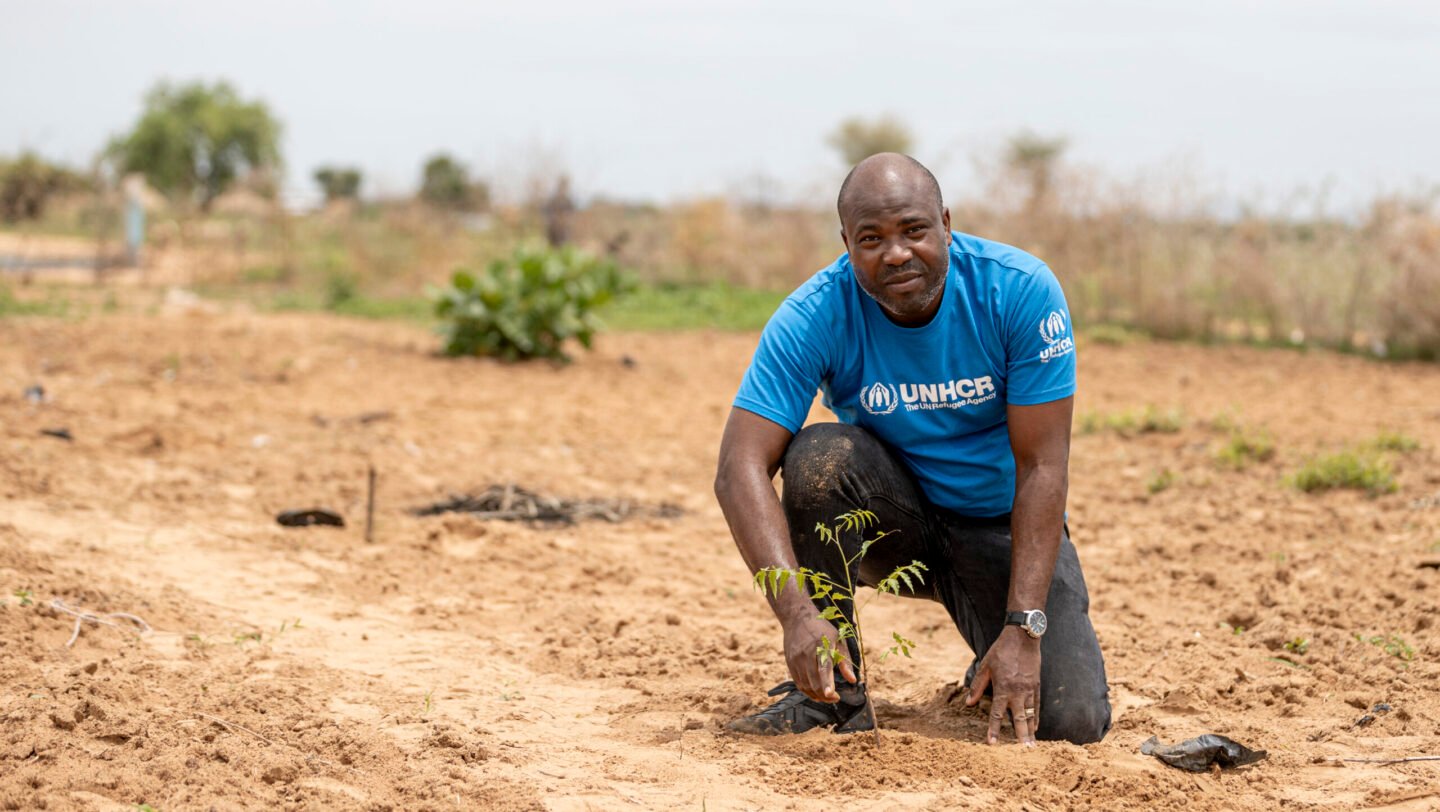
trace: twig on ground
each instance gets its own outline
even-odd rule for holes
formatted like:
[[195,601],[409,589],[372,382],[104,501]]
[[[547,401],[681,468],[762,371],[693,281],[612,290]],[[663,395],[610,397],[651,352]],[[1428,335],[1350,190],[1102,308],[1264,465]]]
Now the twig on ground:
[[130,621],[137,627],[140,634],[150,633],[153,629],[145,620],[133,614],[121,612],[106,613],[102,615],[74,610],[64,604],[60,598],[53,598],[50,607],[55,610],[76,617],[75,624],[71,637],[66,643],[66,647],[72,647],[78,638],[84,623],[88,621],[96,624],[120,628],[128,628],[122,624],[113,622],[108,618],[117,618]]
[[274,746],[275,742],[264,736],[246,727],[212,715],[197,711],[194,713],[198,716],[212,721],[234,731],[242,731],[251,735],[266,743],[267,745]]
[[373,543],[373,531],[375,506],[376,470],[372,462],[368,467],[368,477],[367,500],[366,517],[364,539],[367,543]]
[[1371,763],[1383,765],[1402,763],[1430,761],[1440,761],[1440,755],[1426,755],[1422,756],[1418,756],[1391,758],[1342,758],[1336,760],[1352,763]]

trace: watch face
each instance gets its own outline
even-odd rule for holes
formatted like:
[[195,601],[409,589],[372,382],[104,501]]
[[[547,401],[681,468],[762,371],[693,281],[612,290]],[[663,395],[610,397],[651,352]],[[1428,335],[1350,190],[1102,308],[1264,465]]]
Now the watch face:
[[1048,623],[1046,616],[1043,612],[1037,610],[1028,613],[1027,620],[1027,624],[1032,635],[1039,637],[1045,633]]

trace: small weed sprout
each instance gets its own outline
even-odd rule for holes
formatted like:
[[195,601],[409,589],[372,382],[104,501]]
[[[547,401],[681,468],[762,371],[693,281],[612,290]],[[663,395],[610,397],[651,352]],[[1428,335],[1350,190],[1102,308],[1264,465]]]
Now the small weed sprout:
[[1368,445],[1376,451],[1387,451],[1403,453],[1413,452],[1420,448],[1420,442],[1414,438],[1398,432],[1387,432],[1379,433]]
[[1303,655],[1307,653],[1310,642],[1308,639],[1297,636],[1283,644],[1283,648],[1288,651],[1298,655]]
[[32,590],[21,588],[14,590],[12,594],[19,599],[19,605],[22,607],[28,607],[33,605],[33,600],[34,594]]
[[254,642],[258,643],[262,641],[263,637],[262,633],[257,631],[244,632],[233,634],[233,641],[234,645],[243,647],[245,643]]
[[[856,587],[851,572],[874,544],[897,531],[877,531],[874,536],[862,542],[858,551],[852,556],[846,557],[842,540],[845,533],[858,533],[862,536],[879,521],[873,512],[857,509],[836,517],[832,526],[817,522],[816,529],[824,543],[835,545],[843,563],[844,583],[834,580],[825,573],[802,567],[795,569],[772,567],[762,568],[754,574],[754,585],[767,595],[778,597],[791,581],[814,600],[828,603],[819,613],[820,618],[836,624],[838,640],[823,638],[816,652],[822,665],[831,667],[848,657],[842,642],[853,639],[857,650],[856,675],[862,684],[868,677],[866,646],[860,626],[862,609],[882,592],[899,595],[902,588],[914,593],[916,581],[923,584],[923,574],[928,568],[919,560],[897,567],[875,585],[875,594],[862,603],[855,600]],[[881,661],[894,653],[909,657],[917,643],[893,631],[891,646],[880,655]],[[841,606],[848,601],[851,609],[848,620]]]
[[424,694],[423,703],[423,709],[422,713],[428,715],[432,710],[434,706],[433,695],[435,689],[431,689]]
[[1263,462],[1271,460],[1275,455],[1274,444],[1268,433],[1262,430],[1251,432],[1236,428],[1230,432],[1230,437],[1217,453],[1216,458],[1221,465],[1236,470],[1242,470],[1253,462]]
[[1357,633],[1355,637],[1357,641],[1365,642],[1381,648],[1385,653],[1395,657],[1407,663],[1415,659],[1415,650],[1398,635],[1375,635],[1367,638]]
[[1078,433],[1084,435],[1107,431],[1113,432],[1127,437],[1138,434],[1167,433],[1177,433],[1182,430],[1185,421],[1182,413],[1178,409],[1162,410],[1148,404],[1142,412],[1124,411],[1106,415],[1092,411],[1081,414],[1078,423]]
[[1147,406],[1139,421],[1138,433],[1178,433],[1184,426],[1184,416],[1178,409],[1173,409],[1162,411],[1153,406]]
[[186,644],[193,648],[199,654],[206,654],[214,645],[212,641],[207,637],[198,633],[193,633],[186,635],[185,640]]
[[1178,480],[1178,475],[1173,471],[1167,468],[1158,472],[1147,484],[1147,492],[1151,495],[1155,495],[1168,489],[1174,485]]

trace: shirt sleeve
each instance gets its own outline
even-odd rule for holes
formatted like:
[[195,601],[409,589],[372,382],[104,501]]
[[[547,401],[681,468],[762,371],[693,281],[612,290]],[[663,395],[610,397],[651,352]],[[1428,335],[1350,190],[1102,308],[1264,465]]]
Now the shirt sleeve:
[[828,332],[820,329],[814,319],[787,299],[767,323],[733,405],[777,423],[794,434],[803,426],[818,388],[829,366],[829,347]]
[[1070,315],[1063,291],[1052,271],[1043,266],[1029,275],[1018,289],[1018,295],[1009,308],[1005,334],[1007,357],[1007,402],[1016,405],[1035,405],[1069,397],[1076,392],[1076,354]]

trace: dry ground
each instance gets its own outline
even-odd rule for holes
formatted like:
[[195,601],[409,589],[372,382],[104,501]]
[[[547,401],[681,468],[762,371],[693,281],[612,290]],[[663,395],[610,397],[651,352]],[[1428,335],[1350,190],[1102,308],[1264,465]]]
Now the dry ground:
[[[1100,809],[1437,808],[1440,762],[1337,765],[1330,758],[1440,754],[1439,571],[1419,566],[1440,539],[1440,367],[1379,364],[1330,355],[1142,343],[1116,347],[1082,344],[1081,414],[1181,409],[1186,421],[1177,433],[1076,435],[1069,519],[1093,593],[1093,613],[1110,669],[1117,725],[1103,744],[988,747],[978,743],[985,722],[952,696],[970,656],[939,605],[896,599],[874,605],[872,628],[908,630],[921,644],[915,660],[884,663],[875,673],[885,742],[822,733],[776,740],[729,737],[721,723],[758,705],[783,674],[778,629],[752,589],[709,490],[719,432],[755,335],[613,335],[571,368],[438,359],[422,329],[313,316],[172,315],[0,323],[0,809],[262,808],[731,809],[905,808]],[[686,515],[550,529],[407,512],[456,492],[512,481],[551,494],[676,503]],[[1375,498],[1353,492],[1305,495],[1282,481],[1309,454],[1368,440],[1384,429],[1418,438],[1420,450],[1393,454],[1400,491]],[[1213,730],[1271,752],[1260,766],[1213,776],[1180,773],[1136,752],[1152,733],[1169,742]],[[1270,430],[1277,456],[1237,472],[1215,461],[1229,422]],[[69,648],[74,618],[51,606],[57,598],[69,608],[143,616],[153,633],[87,624]],[[344,512],[349,528],[282,529],[272,519],[280,509],[320,505]],[[361,539],[366,464],[380,470],[376,541]],[[1363,726],[1356,722],[1377,701],[1394,707]],[[47,390],[44,404],[22,395],[35,382]],[[74,442],[40,435],[63,426]]]

